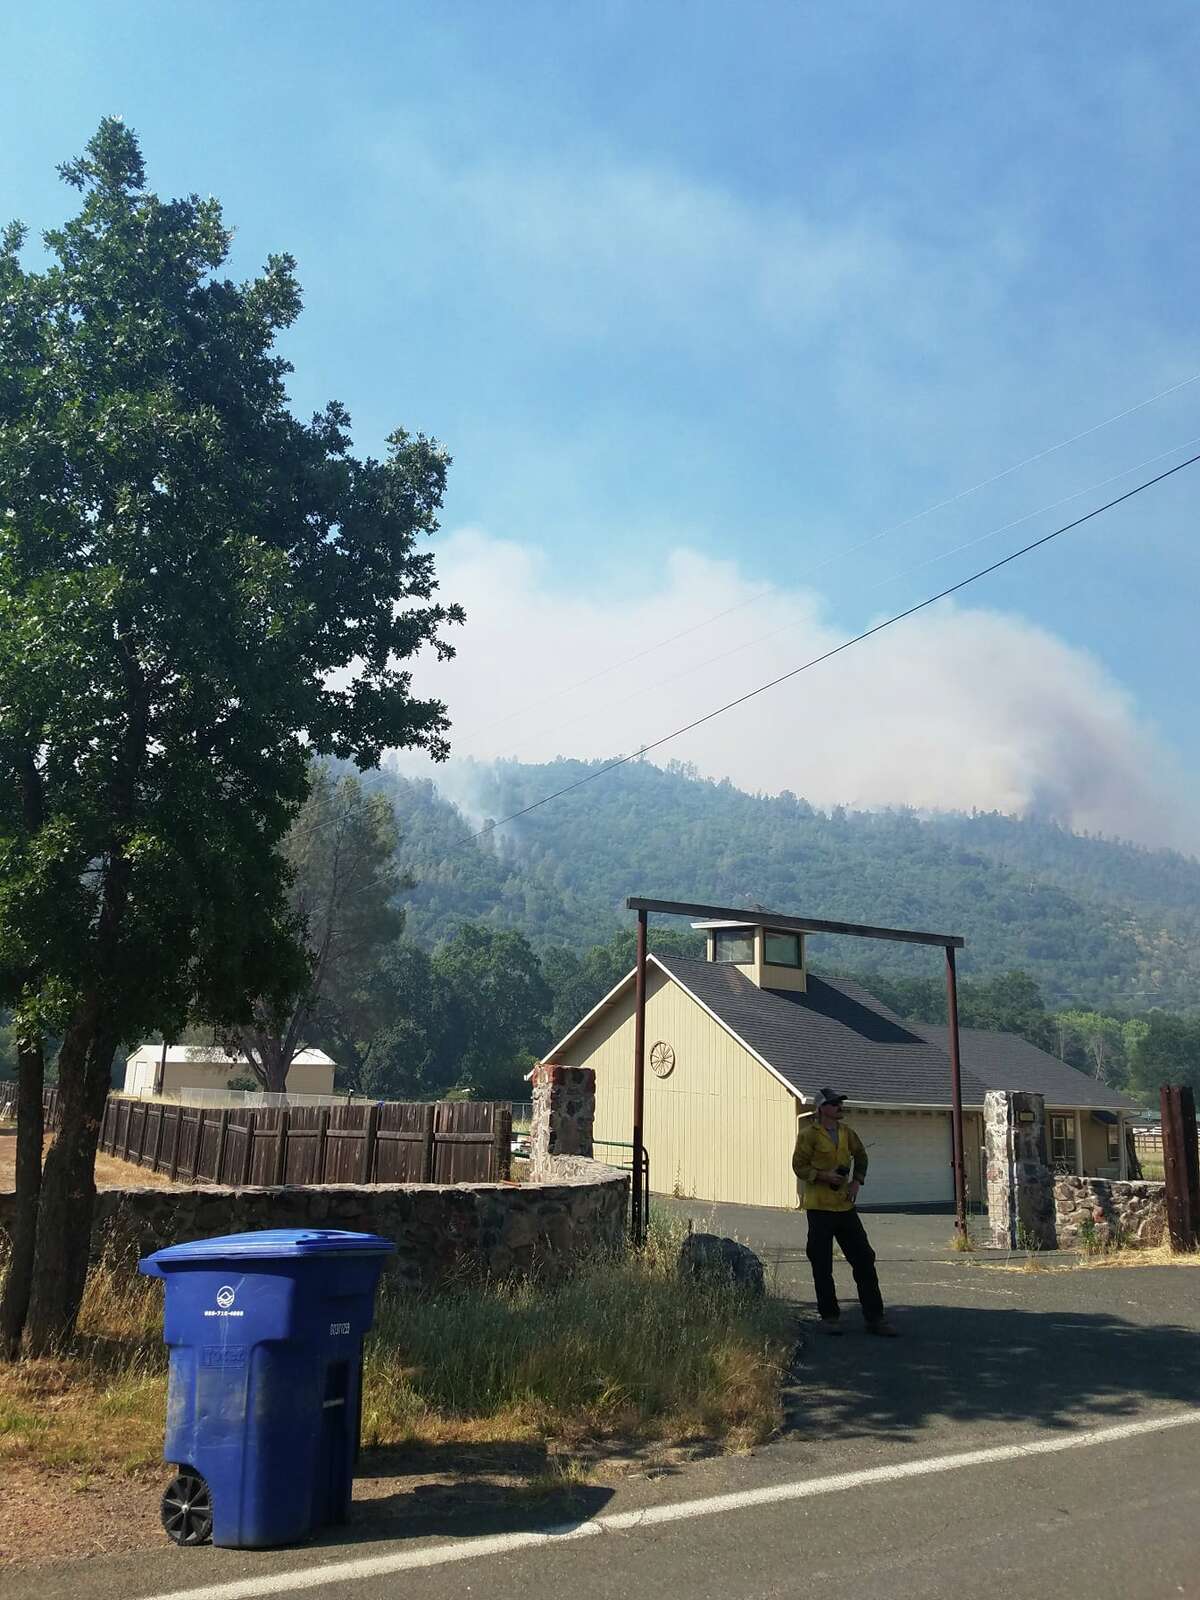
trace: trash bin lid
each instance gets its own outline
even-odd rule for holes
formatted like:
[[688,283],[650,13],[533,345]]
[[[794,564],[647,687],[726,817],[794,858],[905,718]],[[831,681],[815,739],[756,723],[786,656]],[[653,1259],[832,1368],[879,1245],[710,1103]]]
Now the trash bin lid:
[[290,1259],[308,1257],[388,1254],[396,1248],[394,1242],[374,1234],[328,1229],[265,1229],[250,1232],[185,1242],[160,1249],[139,1263],[140,1270],[153,1274],[164,1265],[244,1260]]

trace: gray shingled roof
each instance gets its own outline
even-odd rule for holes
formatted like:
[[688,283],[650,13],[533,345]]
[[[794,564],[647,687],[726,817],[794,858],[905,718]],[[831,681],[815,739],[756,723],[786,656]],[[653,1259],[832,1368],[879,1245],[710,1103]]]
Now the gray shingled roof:
[[[762,990],[732,965],[656,954],[654,959],[798,1092],[807,1097],[826,1085],[863,1104],[948,1105],[950,1100],[950,1068],[948,1056],[855,982],[809,976],[807,992]],[[962,1089],[965,1104],[982,1104],[984,1086],[964,1069]]]
[[[905,1022],[860,985],[848,979],[823,979],[809,974],[807,992],[761,990],[733,965],[657,954],[653,958],[802,1095],[807,1097],[827,1085],[864,1104],[949,1105],[950,1072],[946,1026]],[[1056,1106],[1137,1109],[1133,1100],[1049,1055],[1014,1033],[962,1028],[960,1040],[963,1104],[982,1105],[985,1089],[1020,1089],[1043,1094],[1049,1104]]]
[[[981,1029],[960,1029],[960,1053],[963,1067],[990,1089],[1017,1089],[1043,1094],[1048,1104],[1066,1107],[1093,1107],[1134,1110],[1138,1106],[1134,1100],[1055,1058],[1017,1034]],[[914,1023],[911,1027],[943,1052],[948,1048],[946,1025]]]

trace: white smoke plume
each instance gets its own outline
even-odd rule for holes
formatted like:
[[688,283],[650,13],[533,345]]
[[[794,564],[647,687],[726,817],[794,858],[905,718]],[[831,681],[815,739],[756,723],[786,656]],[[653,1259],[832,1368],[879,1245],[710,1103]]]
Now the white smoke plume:
[[[663,746],[650,759],[692,761],[703,773],[752,791],[791,790],[816,805],[911,806],[921,810],[980,809],[1051,816],[1069,827],[1193,850],[1200,835],[1194,809],[1181,806],[1170,753],[1141,722],[1131,697],[1096,658],[1017,616],[946,601]],[[414,686],[448,702],[456,757],[608,758],[632,751],[838,643],[863,624],[837,625],[817,591],[752,583],[736,566],[681,549],[637,574],[614,573],[610,591],[589,593],[550,580],[537,551],[469,529],[446,540],[437,560],[443,594],[466,605],[468,624],[453,636],[459,655],[448,665],[418,662]],[[469,776],[452,765],[431,771],[444,793],[470,808]],[[431,770],[417,757],[404,757],[404,770]]]

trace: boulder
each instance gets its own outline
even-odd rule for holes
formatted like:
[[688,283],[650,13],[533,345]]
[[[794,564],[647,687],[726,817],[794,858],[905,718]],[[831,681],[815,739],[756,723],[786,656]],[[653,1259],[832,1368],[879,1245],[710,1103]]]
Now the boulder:
[[679,1270],[681,1274],[695,1278],[721,1278],[754,1295],[761,1295],[766,1291],[763,1263],[751,1249],[731,1239],[704,1233],[688,1235],[680,1249]]

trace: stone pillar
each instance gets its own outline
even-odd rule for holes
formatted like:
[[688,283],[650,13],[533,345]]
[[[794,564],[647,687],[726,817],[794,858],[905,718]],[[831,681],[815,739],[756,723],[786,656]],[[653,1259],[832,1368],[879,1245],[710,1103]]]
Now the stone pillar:
[[595,1099],[595,1074],[593,1069],[554,1065],[538,1065],[533,1074],[533,1103],[529,1176],[532,1181],[542,1181],[550,1176],[556,1160],[563,1157],[592,1158]]
[[1052,1249],[1057,1247],[1054,1177],[1047,1160],[1044,1096],[1020,1091],[987,1091],[984,1112],[989,1220],[993,1247],[1016,1249]]

